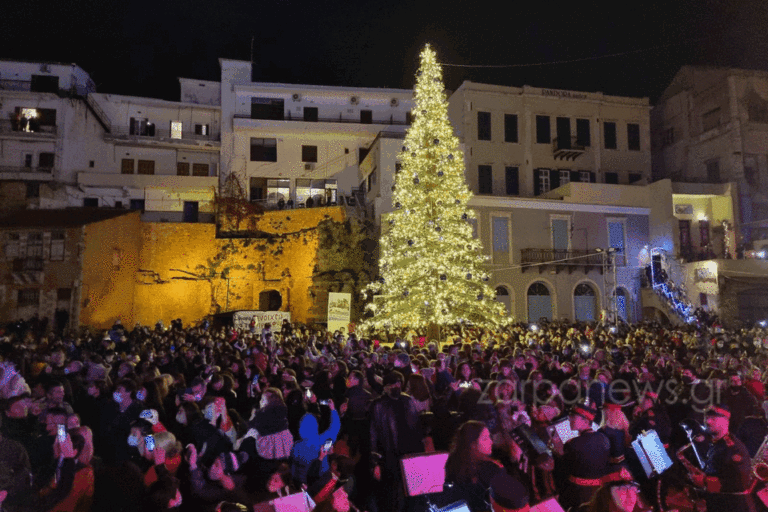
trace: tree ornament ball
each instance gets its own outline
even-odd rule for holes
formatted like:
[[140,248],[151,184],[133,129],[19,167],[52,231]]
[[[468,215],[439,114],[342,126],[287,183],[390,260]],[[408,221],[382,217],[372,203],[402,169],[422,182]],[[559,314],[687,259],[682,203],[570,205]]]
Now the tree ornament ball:
[[417,155],[416,152],[412,152],[411,155],[414,159]]
[[448,157],[449,160],[453,160],[454,159],[454,155],[453,154],[449,154]]
[[464,220],[468,220],[468,215],[469,214],[465,213],[462,215],[462,219]]
[[477,299],[479,300],[483,300],[484,295],[481,292],[479,295],[478,293]]
[[472,275],[473,274],[469,273],[466,275],[466,279],[468,280],[472,279]]
[[440,141],[440,140],[436,138],[433,140],[433,144],[435,145],[439,145]]
[[455,204],[459,205],[460,203],[461,205],[461,201],[458,199],[456,199],[455,202]]
[[420,182],[419,178],[414,178],[413,181],[414,184],[419,184]]
[[441,228],[440,226],[436,226],[435,229],[436,232],[441,232]]
[[440,280],[442,281],[446,281],[447,279],[447,275],[445,274],[441,274],[440,276]]
[[409,295],[409,291],[407,290],[406,289],[403,293],[403,296],[407,296]]
[[395,223],[395,220],[394,219],[390,219],[389,222],[389,223],[392,227]]
[[427,113],[427,110],[423,110],[420,112],[424,115],[428,114]]
[[395,204],[395,208],[399,209],[402,206],[400,202],[396,202]]
[[444,173],[443,171],[438,171],[437,175],[439,176],[437,177],[441,177],[445,174]]
[[413,240],[408,240],[407,243],[409,246],[413,246],[414,242]]

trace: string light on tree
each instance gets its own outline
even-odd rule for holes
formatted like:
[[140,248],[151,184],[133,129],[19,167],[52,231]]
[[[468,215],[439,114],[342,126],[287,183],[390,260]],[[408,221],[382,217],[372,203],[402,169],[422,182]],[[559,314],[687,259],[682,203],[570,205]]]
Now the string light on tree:
[[473,239],[471,221],[476,215],[467,206],[472,194],[466,184],[464,159],[449,121],[441,68],[432,49],[427,45],[421,54],[414,95],[413,120],[398,158],[402,171],[396,175],[393,196],[394,211],[388,215],[390,229],[381,236],[380,272],[386,280],[372,283],[367,289],[375,295],[367,307],[373,316],[363,324],[363,328],[409,327],[418,328],[433,325],[454,325],[466,321],[478,326],[491,327],[499,325],[505,318],[503,305],[495,300],[495,293],[485,279],[474,277],[486,275],[483,266],[486,260],[479,239]]

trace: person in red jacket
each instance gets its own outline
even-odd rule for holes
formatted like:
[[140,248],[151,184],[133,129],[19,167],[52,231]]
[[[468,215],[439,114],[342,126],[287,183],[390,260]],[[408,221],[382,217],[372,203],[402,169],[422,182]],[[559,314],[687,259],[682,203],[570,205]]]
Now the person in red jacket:
[[88,452],[84,450],[85,444],[85,438],[80,434],[73,431],[66,433],[63,441],[58,436],[54,444],[54,455],[59,461],[57,472],[53,479],[46,488],[41,491],[41,500],[37,509],[52,512],[89,512],[94,492],[94,472],[89,461],[84,462],[80,455]]

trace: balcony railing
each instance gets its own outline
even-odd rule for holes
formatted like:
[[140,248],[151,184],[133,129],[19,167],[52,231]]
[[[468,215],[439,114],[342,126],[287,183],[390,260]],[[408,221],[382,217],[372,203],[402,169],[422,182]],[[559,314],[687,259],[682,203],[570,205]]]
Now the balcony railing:
[[585,152],[586,148],[583,144],[581,144],[577,137],[573,136],[568,138],[555,138],[552,143],[553,147],[553,155],[555,159],[570,160],[574,160],[580,156]]
[[585,274],[592,270],[599,270],[602,274],[604,258],[603,254],[592,250],[571,250],[541,249],[527,248],[521,250],[521,272],[536,269],[541,273],[548,269],[554,268],[556,273],[567,270],[570,275],[575,270],[583,270]]
[[13,260],[12,264],[12,268],[13,272],[41,271],[43,270],[44,266],[44,262],[43,258],[37,257],[28,257],[24,258],[17,258]]
[[252,118],[250,114],[237,113],[233,116],[238,119],[248,119],[258,121],[290,121],[313,122],[346,123],[344,124],[362,124],[385,125],[397,125],[408,126],[407,122],[399,120],[395,120],[392,116],[387,120],[378,119],[374,118],[371,122],[363,122],[358,118],[343,118],[341,112],[338,117],[319,117],[315,119],[306,119],[302,116],[298,116],[292,117],[290,114],[282,119],[268,119]]
[[0,134],[12,134],[17,136],[32,137],[37,137],[41,136],[46,137],[55,137],[57,133],[57,126],[53,125],[38,125],[34,123],[27,124],[27,129],[23,129],[18,122],[5,119],[6,120],[0,120]]
[[220,132],[213,132],[208,135],[202,135],[187,131],[183,131],[181,138],[171,137],[171,133],[170,129],[155,129],[148,133],[131,133],[130,127],[116,127],[112,126],[110,133],[111,137],[118,138],[136,140],[147,140],[145,141],[158,140],[183,143],[193,141],[207,141],[220,142]]
[[31,90],[31,81],[27,80],[0,79],[0,90],[17,91],[27,91],[27,92]]

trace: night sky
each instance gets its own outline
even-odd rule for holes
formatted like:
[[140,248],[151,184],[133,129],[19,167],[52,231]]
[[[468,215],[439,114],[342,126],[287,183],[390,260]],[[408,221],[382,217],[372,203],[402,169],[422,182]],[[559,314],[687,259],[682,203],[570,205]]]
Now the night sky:
[[[446,88],[453,90],[464,80],[511,86],[527,85],[657,98],[683,64],[704,64],[768,70],[768,0],[684,0],[604,2],[557,2],[508,0],[503,7],[491,9],[492,2],[419,1],[399,2],[388,1],[154,0],[8,0],[0,13],[0,59],[77,63],[91,74],[101,92],[179,100],[178,77],[219,80],[218,57],[249,60],[252,40],[256,81],[375,87],[412,88],[419,50],[427,41],[433,44],[442,63],[469,65],[515,65],[507,68],[469,67],[445,67]],[[609,57],[558,64],[554,62]]]

